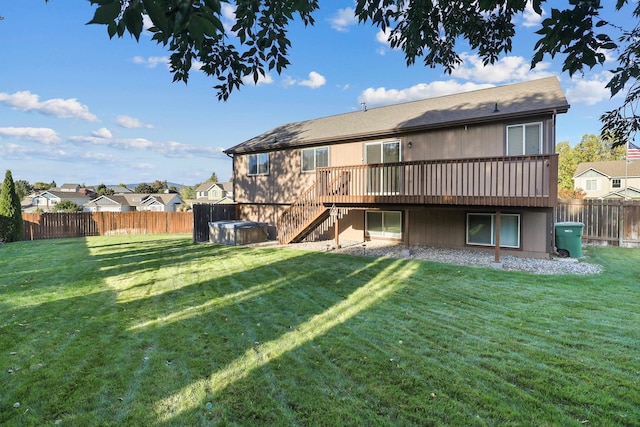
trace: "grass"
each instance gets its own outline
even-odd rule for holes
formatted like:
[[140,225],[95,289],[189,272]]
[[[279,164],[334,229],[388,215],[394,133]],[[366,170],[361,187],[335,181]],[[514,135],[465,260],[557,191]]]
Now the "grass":
[[588,248],[588,260],[603,265],[606,272],[593,276],[545,276],[417,261],[340,255],[275,248],[242,248],[192,244],[188,236],[159,236],[141,235],[11,243],[0,248],[0,424],[9,426],[72,425],[94,426],[237,425],[462,425],[615,426],[640,425],[640,249]]

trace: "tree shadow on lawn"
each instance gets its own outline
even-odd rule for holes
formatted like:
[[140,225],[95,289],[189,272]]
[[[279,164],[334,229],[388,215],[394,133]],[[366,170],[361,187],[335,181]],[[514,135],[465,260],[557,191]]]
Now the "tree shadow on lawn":
[[[157,425],[159,418],[178,423],[200,417],[200,405],[210,393],[194,392],[202,381],[211,382],[214,375],[223,376],[231,386],[236,375],[244,376],[299,346],[311,341],[373,304],[401,283],[397,281],[391,286],[374,280],[380,275],[404,274],[406,262],[348,257],[297,251],[277,252],[283,249],[222,248],[176,241],[168,244],[169,251],[154,247],[119,252],[120,256],[90,248],[93,270],[84,272],[101,278],[82,290],[86,294],[69,297],[51,295],[49,300],[27,307],[14,307],[12,315],[3,322],[2,347],[12,354],[0,354],[0,365],[17,368],[1,384],[0,421],[21,424],[63,421],[115,424],[131,422],[140,425]],[[223,272],[214,278],[196,277],[193,283],[151,297],[120,301],[120,293],[130,288],[119,289],[108,283],[112,275],[135,275],[140,264],[160,255],[163,263],[194,263],[214,260],[221,263],[239,257],[248,257],[253,268]],[[162,407],[176,395],[181,404],[167,410]],[[251,359],[254,354],[273,354],[268,361]],[[156,269],[162,266],[152,264],[142,269]],[[21,402],[20,408],[12,408],[13,402]],[[151,287],[153,282],[136,286]]]

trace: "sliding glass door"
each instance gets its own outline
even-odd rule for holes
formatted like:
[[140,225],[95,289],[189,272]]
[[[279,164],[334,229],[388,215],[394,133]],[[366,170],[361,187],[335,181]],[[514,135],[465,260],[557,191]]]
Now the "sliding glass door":
[[365,144],[365,163],[369,165],[376,164],[380,166],[373,167],[368,170],[367,177],[367,190],[369,194],[377,194],[381,195],[396,194],[400,191],[400,167],[396,165],[392,166],[386,166],[385,163],[397,163],[401,161],[400,144],[399,140],[394,142],[371,143]]

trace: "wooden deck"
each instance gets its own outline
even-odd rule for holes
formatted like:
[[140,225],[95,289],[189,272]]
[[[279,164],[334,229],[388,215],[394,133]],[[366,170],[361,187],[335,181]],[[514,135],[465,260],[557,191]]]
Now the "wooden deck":
[[316,172],[316,200],[326,205],[352,206],[399,205],[449,205],[527,207],[555,207],[557,203],[557,174],[558,154],[540,155],[439,160],[318,168]]

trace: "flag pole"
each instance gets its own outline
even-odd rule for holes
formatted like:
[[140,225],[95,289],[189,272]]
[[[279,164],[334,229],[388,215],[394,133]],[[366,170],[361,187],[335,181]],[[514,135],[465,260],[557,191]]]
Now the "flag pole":
[[629,144],[629,140],[628,137],[626,142],[625,163],[625,200],[629,200],[628,189],[628,165],[629,161],[628,156]]

